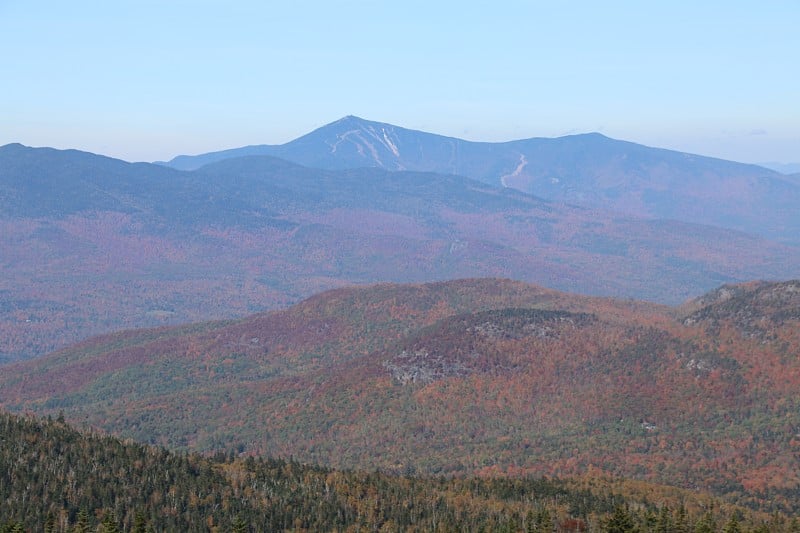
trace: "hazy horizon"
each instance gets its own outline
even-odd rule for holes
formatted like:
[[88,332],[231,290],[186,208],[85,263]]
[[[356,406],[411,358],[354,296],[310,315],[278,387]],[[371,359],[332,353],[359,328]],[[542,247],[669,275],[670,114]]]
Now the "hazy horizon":
[[738,1],[721,6],[679,2],[666,5],[643,5],[631,2],[551,4],[507,1],[487,7],[452,2],[388,4],[364,1],[337,3],[307,2],[275,6],[252,2],[123,2],[98,5],[85,1],[50,6],[13,1],[0,2],[0,44],[6,49],[3,122],[0,142],[85,150],[131,161],[152,161],[255,144],[281,144],[349,114],[407,128],[475,141],[491,142],[592,132],[642,144],[749,163],[797,163],[800,143],[800,75],[794,65],[800,39],[795,27],[800,15],[800,3],[775,1],[757,5]]

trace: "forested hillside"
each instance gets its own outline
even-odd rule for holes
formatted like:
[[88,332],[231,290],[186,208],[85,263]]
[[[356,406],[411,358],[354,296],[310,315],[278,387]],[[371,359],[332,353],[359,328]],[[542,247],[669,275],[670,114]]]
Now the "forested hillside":
[[338,471],[284,461],[256,458],[235,458],[219,454],[212,458],[176,453],[104,436],[80,434],[59,420],[42,421],[0,413],[0,531],[88,532],[209,531],[229,532],[302,531],[669,531],[722,531],[800,532],[797,520],[783,514],[763,515],[727,505],[704,494],[649,485],[588,478],[583,480],[445,478],[420,478],[351,471]]
[[213,453],[220,450],[298,460],[337,468],[431,475],[575,476],[592,470],[619,477],[707,490],[737,503],[761,509],[796,512],[800,491],[800,399],[796,393],[800,377],[800,282],[758,283],[723,287],[681,309],[638,302],[569,295],[514,281],[483,279],[412,285],[384,285],[328,291],[285,310],[234,321],[126,332],[93,339],[38,360],[11,366],[0,378],[0,403],[9,409],[55,416],[62,410],[68,420],[130,438],[175,449]]
[[308,168],[270,157],[246,157],[221,161],[190,173],[143,163],[133,164],[84,152],[8,145],[0,148],[0,256],[4,273],[0,282],[0,363],[41,355],[96,334],[124,329],[245,316],[261,310],[285,307],[323,290],[346,285],[382,282],[418,282],[471,277],[509,277],[581,293],[631,297],[676,304],[725,282],[764,278],[784,279],[799,276],[800,249],[730,230],[669,220],[647,220],[563,204],[457,176],[415,172],[392,172],[378,168],[331,171]]

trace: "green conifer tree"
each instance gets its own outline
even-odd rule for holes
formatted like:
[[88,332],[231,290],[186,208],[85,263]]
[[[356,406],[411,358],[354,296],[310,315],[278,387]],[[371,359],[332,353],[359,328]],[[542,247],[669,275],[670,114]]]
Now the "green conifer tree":
[[605,523],[604,530],[607,533],[636,533],[640,530],[636,525],[631,515],[626,507],[618,504],[613,514]]
[[245,520],[241,516],[237,516],[233,521],[232,526],[232,533],[248,533],[250,530],[249,526]]
[[723,528],[722,533],[743,533],[739,522],[735,514],[730,517],[730,518]]
[[135,514],[133,526],[131,533],[147,533],[148,530],[147,525],[147,521],[143,512],[138,510]]
[[716,533],[716,523],[710,510],[701,517],[695,525],[694,533]]
[[535,531],[540,532],[552,532],[554,528],[554,522],[550,512],[546,507],[542,507],[537,510],[535,520],[535,524],[536,528]]
[[101,524],[100,532],[104,533],[121,533],[117,523],[116,517],[113,511],[109,511],[105,516]]
[[77,515],[75,523],[72,528],[72,533],[89,533],[90,529],[90,520],[88,512],[85,508],[81,508]]
[[56,520],[54,515],[52,511],[47,513],[43,529],[44,533],[55,533],[56,529]]
[[688,514],[685,507],[682,502],[679,508],[678,508],[674,523],[674,533],[690,533],[691,529],[689,523]]
[[672,516],[668,507],[664,505],[661,507],[655,527],[654,531],[657,533],[671,533],[675,530],[673,522]]

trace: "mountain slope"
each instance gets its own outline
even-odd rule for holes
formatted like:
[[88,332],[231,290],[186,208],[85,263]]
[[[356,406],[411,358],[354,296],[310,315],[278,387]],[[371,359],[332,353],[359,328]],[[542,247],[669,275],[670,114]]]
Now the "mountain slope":
[[[800,483],[797,453],[800,405],[795,391],[800,378],[800,322],[795,295],[799,282],[760,284],[755,292],[746,289],[723,302],[712,296],[692,314],[651,304],[574,296],[516,282],[497,280],[465,280],[427,285],[341,289],[319,295],[289,309],[227,323],[117,334],[92,340],[37,360],[9,367],[0,380],[0,404],[45,414],[64,410],[67,417],[144,441],[200,450],[237,449],[348,468],[379,468],[395,472],[572,475],[595,469],[614,475],[709,490],[744,504],[792,505]],[[764,335],[755,336],[739,321],[751,309]]]
[[310,166],[331,169],[374,167],[390,170],[411,170],[463,175],[487,183],[515,188],[549,200],[612,210],[631,215],[679,220],[734,229],[785,242],[800,243],[800,214],[795,207],[800,201],[800,183],[775,171],[762,167],[645,146],[609,138],[597,133],[551,138],[535,138],[499,143],[472,142],[408,129],[348,116],[283,145],[260,145],[194,156],[179,156],[166,164],[181,169],[194,169],[215,161],[246,155],[272,155]]
[[90,335],[125,328],[243,316],[255,311],[287,305],[321,290],[353,283],[427,281],[467,277],[498,276],[527,280],[559,289],[677,303],[722,283],[758,278],[795,278],[800,250],[725,230],[675,222],[627,218],[604,211],[554,204],[512,189],[504,189],[452,175],[372,169],[333,171],[313,169],[265,156],[228,159],[189,173],[149,164],[132,164],[86,153],[10,146],[0,148],[0,260],[5,274],[0,281],[0,360],[24,358],[54,350]]
[[643,526],[650,520],[665,527],[676,522],[687,526],[703,520],[708,506],[714,509],[713,518],[721,523],[748,514],[748,526],[769,525],[774,532],[791,531],[785,515],[777,513],[773,517],[732,506],[701,492],[589,477],[584,480],[510,479],[445,479],[399,477],[376,473],[340,471],[263,458],[232,459],[220,454],[212,458],[180,454],[102,436],[78,433],[61,421],[27,419],[0,412],[0,458],[4,479],[0,487],[0,531],[207,531],[278,531],[301,528],[316,531],[331,531],[339,529],[396,531],[553,529],[597,528],[620,517]]

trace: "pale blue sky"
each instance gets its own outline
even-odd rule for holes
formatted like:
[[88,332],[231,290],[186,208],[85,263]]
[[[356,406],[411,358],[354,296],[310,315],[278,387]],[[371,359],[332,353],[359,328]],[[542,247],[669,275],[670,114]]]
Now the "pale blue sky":
[[471,140],[496,141],[594,131],[622,139],[747,162],[800,161],[800,1],[707,1],[703,2],[580,1],[524,2],[407,1],[399,2],[358,1],[226,2],[205,0],[73,1],[0,0],[0,142],[81,149],[131,160],[154,160],[250,144],[280,144],[347,114]]

